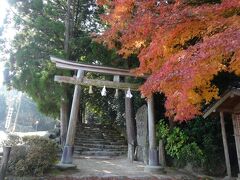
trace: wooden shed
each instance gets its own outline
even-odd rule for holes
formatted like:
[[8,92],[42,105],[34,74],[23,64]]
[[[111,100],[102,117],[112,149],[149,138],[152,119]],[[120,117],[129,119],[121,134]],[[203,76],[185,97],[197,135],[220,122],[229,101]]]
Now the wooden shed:
[[[230,113],[232,118],[233,124],[235,142],[238,160],[239,172],[240,172],[240,88],[231,88],[222,95],[219,100],[218,100],[214,103],[207,109],[206,110],[203,115],[204,118],[208,117],[211,113],[216,112],[220,114],[221,127],[223,143],[224,148],[225,160],[227,170],[227,174],[230,179],[231,175],[231,167],[229,155],[228,148],[226,133],[225,126],[224,113]],[[240,173],[238,175],[238,180],[240,180]]]

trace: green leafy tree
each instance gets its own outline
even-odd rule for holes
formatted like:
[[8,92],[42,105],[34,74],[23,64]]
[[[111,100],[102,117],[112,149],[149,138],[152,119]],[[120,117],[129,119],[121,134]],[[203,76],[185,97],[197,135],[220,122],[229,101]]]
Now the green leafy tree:
[[40,110],[45,113],[56,117],[58,115],[60,103],[60,98],[63,93],[63,90],[58,83],[53,82],[54,73],[58,73],[58,70],[50,63],[49,58],[50,54],[63,56],[63,45],[64,25],[61,19],[64,13],[64,9],[60,5],[53,1],[43,1],[39,0],[25,1],[10,1],[12,8],[17,9],[15,13],[13,9],[14,18],[12,19],[15,24],[15,28],[19,29],[11,44],[12,47],[10,51],[10,61],[9,59],[11,73],[14,74],[11,83],[13,87],[28,94],[37,104]]
[[[10,0],[12,11],[14,16],[12,20],[15,24],[15,28],[19,30],[16,35],[12,43],[12,47],[10,50],[10,68],[11,74],[14,74],[11,83],[13,87],[25,92],[33,98],[41,111],[49,115],[58,116],[62,96],[67,99],[71,96],[72,88],[67,88],[71,86],[61,86],[53,81],[55,74],[59,74],[70,75],[70,72],[58,71],[49,60],[50,55],[53,55],[64,58],[66,55],[64,51],[64,36],[65,28],[64,23],[67,5],[65,0],[60,0],[49,1],[35,0],[26,1],[16,0]],[[90,27],[93,27],[94,21],[92,20],[86,23],[90,17],[94,17],[94,11],[93,1],[82,0],[78,1],[73,1],[75,9],[73,11],[72,35],[70,41],[71,56],[68,58],[78,61],[90,62],[97,61],[101,62],[102,59],[96,58],[93,57],[93,51],[101,49],[97,47],[96,43],[93,44],[88,33]],[[97,57],[103,52],[99,52],[98,56],[94,56]]]
[[[62,75],[73,76],[71,72],[56,69],[53,64],[49,61],[49,56],[52,55],[73,60],[79,62],[117,67],[126,67],[126,61],[124,61],[116,54],[114,50],[109,51],[103,46],[91,40],[90,33],[101,31],[102,27],[99,22],[98,15],[101,10],[97,8],[94,0],[71,0],[72,5],[70,22],[68,51],[64,51],[64,45],[66,30],[65,25],[67,6],[67,2],[63,0],[44,1],[40,0],[20,1],[22,0],[12,0],[10,1],[14,17],[12,20],[15,24],[15,28],[19,30],[16,35],[12,43],[12,47],[10,50],[10,73],[13,77],[10,83],[10,86],[27,93],[37,104],[40,110],[46,114],[51,115],[55,117],[59,116],[59,111],[61,104],[61,99],[66,99],[68,107],[71,101],[73,90],[72,85],[61,85],[53,81],[55,74]],[[113,110],[109,111],[109,102],[111,107],[113,99],[101,98],[100,93],[93,95],[88,95],[87,91],[84,91],[84,99],[83,104],[89,101],[89,107],[96,109],[96,114],[102,114],[106,112],[104,116],[107,118],[114,117]],[[103,78],[103,76],[97,75],[93,77]],[[91,73],[86,76],[93,76]],[[103,102],[107,106],[102,106]]]

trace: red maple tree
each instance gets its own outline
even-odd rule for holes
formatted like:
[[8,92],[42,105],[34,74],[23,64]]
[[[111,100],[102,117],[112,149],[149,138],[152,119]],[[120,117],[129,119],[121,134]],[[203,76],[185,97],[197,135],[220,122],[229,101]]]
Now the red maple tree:
[[155,92],[159,92],[164,93],[167,99],[165,104],[167,116],[174,117],[174,120],[182,121],[191,119],[195,116],[201,114],[201,104],[209,102],[218,97],[218,88],[211,84],[211,80],[221,71],[232,72],[240,76],[240,0],[223,0],[219,3],[195,5],[191,4],[192,0],[177,0],[172,3],[166,3],[170,1],[142,0],[97,0],[98,4],[106,9],[106,13],[101,18],[106,22],[109,27],[98,39],[110,48],[116,48],[123,57],[127,57],[133,54],[137,54],[141,65],[135,71],[137,75],[149,74],[150,76],[141,88],[141,92],[146,96],[148,96]]

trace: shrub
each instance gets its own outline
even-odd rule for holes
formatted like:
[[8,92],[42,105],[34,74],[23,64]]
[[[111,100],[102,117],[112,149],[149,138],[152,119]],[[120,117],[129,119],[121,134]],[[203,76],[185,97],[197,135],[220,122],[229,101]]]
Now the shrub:
[[2,142],[2,145],[5,146],[15,146],[21,144],[22,144],[22,140],[21,137],[18,136],[13,134],[8,134],[8,135],[7,139]]
[[41,175],[45,172],[56,162],[57,158],[57,144],[52,141],[49,139],[44,137],[34,136],[24,137],[23,140],[23,146],[18,146],[14,148],[13,149],[9,163],[9,169],[11,174],[19,176],[23,176],[27,175],[34,176]]
[[[11,172],[15,172],[16,169],[20,169],[16,167],[18,167],[18,165],[15,165],[19,163],[17,162],[24,160],[27,155],[27,151],[26,146],[22,146],[22,145],[20,146],[12,146],[10,157],[8,164],[8,171]],[[21,173],[16,173],[19,174]]]
[[163,140],[167,138],[170,132],[170,130],[168,126],[164,121],[165,120],[160,120],[157,125],[156,128],[156,134],[158,139],[162,139]]
[[211,117],[204,119],[200,117],[186,123],[186,125],[184,129],[184,131],[191,139],[191,141],[195,141],[201,148],[203,152],[205,159],[204,164],[203,166],[205,171],[208,175],[215,176],[223,176],[225,172],[225,167],[224,152],[222,144],[222,142],[221,125],[219,120],[218,117]]
[[180,152],[179,158],[179,162],[185,163],[181,165],[186,165],[187,162],[192,162],[190,163],[194,166],[202,166],[205,160],[205,158],[203,152],[195,142],[194,142],[187,144],[183,146]]
[[179,166],[184,166],[188,163],[190,163],[195,166],[202,166],[204,159],[204,155],[202,151],[196,142],[191,142],[189,136],[182,130],[178,127],[172,128],[174,129],[169,129],[168,125],[162,120],[158,123],[157,128],[157,136],[159,139],[163,139],[165,141],[165,145],[166,153],[170,156],[176,160],[176,165]]
[[183,147],[187,145],[188,137],[179,129],[181,128],[173,128],[170,132],[166,139],[166,146],[167,154],[175,158],[180,159],[180,155],[182,155],[181,150],[182,152]]

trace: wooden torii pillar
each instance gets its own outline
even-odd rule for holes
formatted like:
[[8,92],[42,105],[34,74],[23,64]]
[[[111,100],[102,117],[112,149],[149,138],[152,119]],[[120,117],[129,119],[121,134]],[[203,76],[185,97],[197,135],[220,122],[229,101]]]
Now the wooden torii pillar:
[[149,172],[153,172],[157,173],[159,172],[163,172],[163,168],[159,163],[158,150],[157,152],[156,137],[155,123],[154,106],[154,99],[152,94],[147,100],[148,108],[148,123],[149,141],[149,164],[145,167],[144,171]]
[[135,151],[136,143],[136,132],[134,120],[135,120],[133,116],[132,99],[130,98],[125,97],[125,108],[126,126],[127,131],[128,147],[128,158],[132,163],[134,160]]
[[[74,140],[76,128],[77,122],[78,113],[80,101],[81,87],[80,85],[75,85],[74,93],[73,98],[71,110],[70,117],[67,134],[66,141],[63,151],[61,160],[61,164],[72,164],[73,161],[72,158],[74,150]],[[82,70],[78,70],[76,79],[77,78],[81,82],[84,76],[84,71]]]

